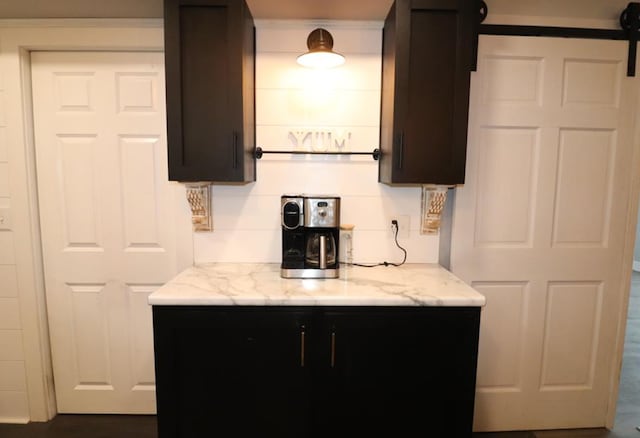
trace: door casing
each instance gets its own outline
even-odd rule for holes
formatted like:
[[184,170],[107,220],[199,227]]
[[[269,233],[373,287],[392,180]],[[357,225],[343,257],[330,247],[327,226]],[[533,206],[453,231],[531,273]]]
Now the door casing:
[[[70,51],[74,50],[93,51],[163,51],[163,24],[161,19],[59,19],[13,20],[0,20],[0,71],[4,87],[4,108],[9,108],[4,128],[8,145],[11,198],[11,209],[17,277],[19,288],[18,294],[29,405],[29,417],[24,421],[46,421],[56,416],[56,406],[54,393],[45,297],[35,162],[35,149],[33,130],[30,60],[30,51]],[[189,250],[178,253],[181,266],[185,267],[192,264],[194,254]],[[192,240],[191,226],[177,229],[179,239]],[[189,213],[186,202],[177,202],[174,208],[187,219]]]

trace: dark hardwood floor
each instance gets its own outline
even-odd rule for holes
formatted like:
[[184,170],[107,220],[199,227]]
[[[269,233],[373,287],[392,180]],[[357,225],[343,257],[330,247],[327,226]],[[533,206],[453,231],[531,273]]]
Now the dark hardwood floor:
[[156,417],[152,415],[59,415],[47,423],[31,423],[24,425],[0,424],[0,438],[157,438]]
[[[0,438],[156,438],[157,436],[155,416],[123,415],[58,415],[52,421],[45,423],[30,423],[26,425],[20,425],[0,424]],[[629,437],[640,438],[640,432],[635,431],[629,435],[622,435],[602,429],[554,431],[535,431],[488,433],[474,433],[472,438],[614,438]],[[455,437],[431,437],[435,438],[457,438]],[[431,436],[426,433],[425,437]]]
[[[598,429],[508,432],[492,433],[475,433],[472,438],[640,438],[640,433],[636,428],[640,423],[640,273],[633,273],[623,364],[616,423],[614,430]],[[156,416],[98,415],[59,415],[48,423],[31,423],[24,425],[0,424],[0,438],[157,438],[156,423]],[[440,438],[455,438],[453,437],[436,437]]]

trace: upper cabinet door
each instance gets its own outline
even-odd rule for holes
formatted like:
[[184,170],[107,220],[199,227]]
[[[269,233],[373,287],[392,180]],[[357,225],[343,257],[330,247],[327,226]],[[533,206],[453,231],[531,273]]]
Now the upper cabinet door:
[[244,0],[165,0],[165,48],[169,179],[180,181],[205,181],[231,183],[245,183],[255,180],[255,91],[255,31],[252,16]]
[[379,181],[388,184],[464,184],[468,114],[470,72],[472,57],[472,21],[478,15],[474,13],[474,1],[462,0],[396,0],[385,21],[383,36],[382,104],[380,140],[381,150]]

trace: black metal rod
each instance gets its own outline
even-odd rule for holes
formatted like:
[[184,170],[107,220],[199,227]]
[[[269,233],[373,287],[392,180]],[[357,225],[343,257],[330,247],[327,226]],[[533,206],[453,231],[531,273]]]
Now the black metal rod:
[[[631,77],[635,76],[635,72],[637,53],[637,44],[640,37],[640,3],[631,1],[620,17],[621,30],[544,26],[510,25],[486,24],[479,24],[477,31],[475,45],[476,56],[475,63],[477,65],[477,34],[492,35],[515,36],[554,37],[611,40],[627,40],[629,44],[628,55],[627,76]],[[487,10],[485,5],[483,10],[481,6],[480,23],[485,18]]]
[[623,29],[627,32],[629,44],[628,51],[628,55],[627,76],[631,77],[635,76],[637,53],[638,34],[640,30],[640,3],[629,3],[627,7],[621,15],[620,20]]
[[635,76],[636,48],[638,38],[636,31],[600,29],[541,26],[504,25],[485,24],[480,24],[479,29],[479,34],[490,35],[521,36],[546,37],[557,37],[587,39],[614,40],[629,40],[629,47],[627,76],[631,77]]
[[479,33],[485,35],[529,36],[577,38],[588,39],[619,40],[628,40],[628,33],[623,30],[562,27],[542,26],[508,25],[488,24],[480,24],[479,29]]
[[477,19],[473,20],[473,37],[472,50],[471,67],[471,71],[477,71],[478,44],[479,40],[479,29],[480,25],[486,18],[488,12],[488,8],[484,0],[475,0],[475,6],[474,13],[477,14]]
[[262,153],[265,154],[282,154],[305,155],[372,155],[372,152],[330,152],[308,151],[281,151],[267,150],[263,150]]
[[637,54],[637,42],[638,42],[636,34],[632,32],[632,35],[629,40],[628,54],[627,77],[634,77],[635,73]]
[[332,152],[310,151],[302,151],[272,150],[264,150],[260,147],[257,147],[255,153],[256,158],[259,159],[261,158],[263,154],[280,154],[303,155],[367,155],[372,156],[374,160],[379,160],[381,151],[377,148],[370,152]]

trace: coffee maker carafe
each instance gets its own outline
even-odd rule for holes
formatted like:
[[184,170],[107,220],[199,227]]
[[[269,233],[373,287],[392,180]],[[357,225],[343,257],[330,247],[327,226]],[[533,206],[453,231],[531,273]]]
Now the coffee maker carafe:
[[338,248],[339,240],[340,210],[340,198],[335,196],[321,195],[282,195],[281,200],[282,254],[281,274],[282,278],[337,278],[339,274]]

